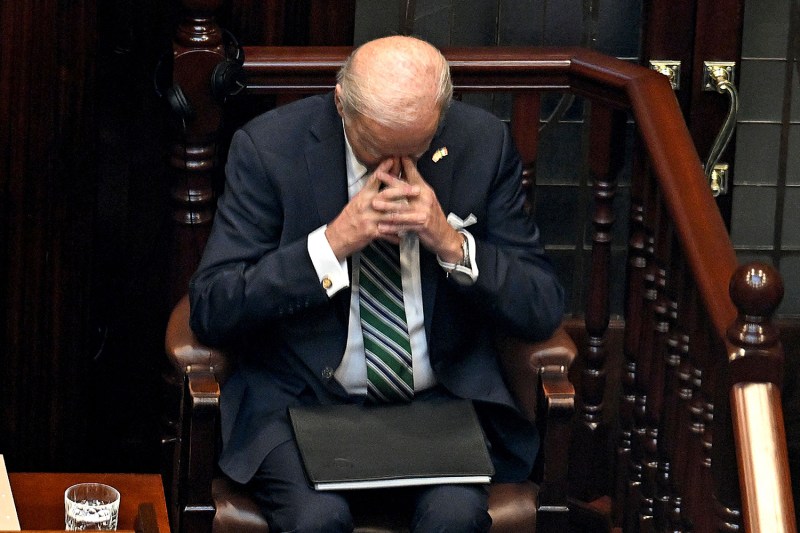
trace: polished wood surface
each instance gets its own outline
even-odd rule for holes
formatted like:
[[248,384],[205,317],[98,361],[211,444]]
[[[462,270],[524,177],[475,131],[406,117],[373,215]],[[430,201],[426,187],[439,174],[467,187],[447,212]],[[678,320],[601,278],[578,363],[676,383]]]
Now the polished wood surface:
[[[87,2],[65,4],[54,0],[46,0],[34,6],[23,2],[3,3],[0,13],[0,62],[5,73],[0,84],[0,234],[0,422],[0,444],[9,464],[65,464],[78,455],[83,435],[88,434],[82,414],[85,397],[79,392],[85,387],[90,365],[87,357],[92,341],[88,323],[89,301],[86,292],[91,283],[94,180],[92,143],[93,115],[88,111],[94,95],[95,70],[93,13]],[[69,52],[54,54],[55,49]]]
[[[737,63],[737,71],[740,76],[742,27],[744,14],[744,0],[689,0],[678,2],[671,0],[653,0],[645,3],[643,13],[642,58],[645,62],[649,60],[681,60],[680,87],[675,91],[699,154],[705,159],[725,119],[728,109],[728,98],[713,91],[704,91],[702,81],[705,61],[732,61]],[[731,193],[717,197],[716,201],[726,222],[730,223],[732,197]],[[730,164],[730,176],[735,177],[735,158],[733,142],[724,152],[720,161]]]
[[744,474],[741,485],[745,531],[795,532],[794,523],[786,524],[774,521],[776,516],[792,516],[794,508],[790,493],[779,489],[791,483],[786,454],[786,448],[775,444],[785,442],[783,414],[781,409],[775,409],[781,402],[779,389],[772,383],[752,383],[736,384],[730,393],[736,433],[740,440],[737,445],[740,469]]
[[742,504],[746,531],[773,531],[777,533],[797,531],[795,522],[786,523],[776,522],[774,516],[793,516],[794,508],[791,492],[783,489],[791,486],[780,388],[784,368],[778,330],[769,318],[773,315],[784,294],[783,282],[777,270],[769,265],[743,265],[737,269],[731,281],[731,296],[741,313],[728,330],[729,341],[739,349],[729,353],[730,380],[733,384],[730,391],[731,414],[733,421]]
[[168,533],[170,529],[164,493],[160,476],[149,474],[90,474],[68,473],[9,473],[9,478],[20,524],[23,528],[34,530],[64,530],[64,494],[67,488],[77,483],[86,482],[96,482],[111,485],[120,492],[120,509],[118,530],[142,530],[137,524],[140,504],[153,504],[159,533]]
[[[153,86],[156,74],[168,74],[169,51],[180,2],[113,0],[17,0],[0,2],[0,62],[4,73],[0,82],[0,260],[0,448],[17,471],[153,471],[161,466],[162,436],[158,422],[162,408],[163,329],[173,302],[168,299],[168,206],[166,138],[171,130],[165,104]],[[354,0],[251,0],[223,3],[236,12],[226,16],[225,27],[249,44],[322,44],[321,37],[352,43]],[[102,425],[102,444],[88,428],[88,420]],[[240,30],[246,25],[263,25],[249,34]],[[280,31],[264,26],[272,20]],[[279,21],[270,13],[283,13]]]

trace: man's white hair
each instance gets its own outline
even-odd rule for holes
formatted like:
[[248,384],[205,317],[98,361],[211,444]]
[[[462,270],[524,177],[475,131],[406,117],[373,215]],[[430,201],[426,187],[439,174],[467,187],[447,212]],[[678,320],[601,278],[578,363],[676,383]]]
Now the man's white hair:
[[337,75],[337,81],[340,86],[339,100],[345,117],[360,115],[390,127],[404,127],[415,123],[426,113],[436,110],[441,118],[452,100],[453,89],[448,63],[439,50],[428,43],[414,37],[394,36],[369,42],[356,49],[347,59]]

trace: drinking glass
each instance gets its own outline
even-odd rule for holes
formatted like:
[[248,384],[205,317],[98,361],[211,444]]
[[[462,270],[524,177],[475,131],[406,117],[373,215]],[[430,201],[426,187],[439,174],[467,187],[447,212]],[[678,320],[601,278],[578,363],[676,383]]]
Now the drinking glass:
[[69,487],[65,492],[65,520],[66,530],[71,531],[98,530],[116,530],[118,521],[120,494],[115,488],[104,484],[96,483],[81,483]]

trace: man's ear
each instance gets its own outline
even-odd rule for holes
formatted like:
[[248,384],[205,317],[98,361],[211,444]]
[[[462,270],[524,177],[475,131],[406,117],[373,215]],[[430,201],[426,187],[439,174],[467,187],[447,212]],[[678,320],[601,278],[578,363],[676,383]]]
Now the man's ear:
[[338,113],[344,119],[343,108],[341,101],[341,95],[342,89],[340,84],[336,84],[334,97],[335,103]]

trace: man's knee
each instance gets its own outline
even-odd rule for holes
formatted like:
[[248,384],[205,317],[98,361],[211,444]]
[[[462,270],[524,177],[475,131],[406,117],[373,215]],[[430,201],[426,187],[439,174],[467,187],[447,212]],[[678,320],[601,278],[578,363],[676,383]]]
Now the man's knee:
[[484,486],[474,486],[446,485],[424,489],[418,498],[412,522],[412,531],[419,533],[426,532],[487,532],[491,525],[491,519],[488,513],[488,494]]
[[352,532],[354,527],[349,507],[346,500],[333,494],[321,494],[312,501],[307,500],[297,505],[286,506],[272,511],[269,515],[268,520],[271,531],[305,533]]
[[345,497],[338,493],[315,491],[307,483],[299,452],[293,441],[287,441],[273,449],[266,457],[250,484],[251,493],[258,503],[270,526],[270,531],[283,532],[349,532],[353,530],[353,522],[348,502]]

